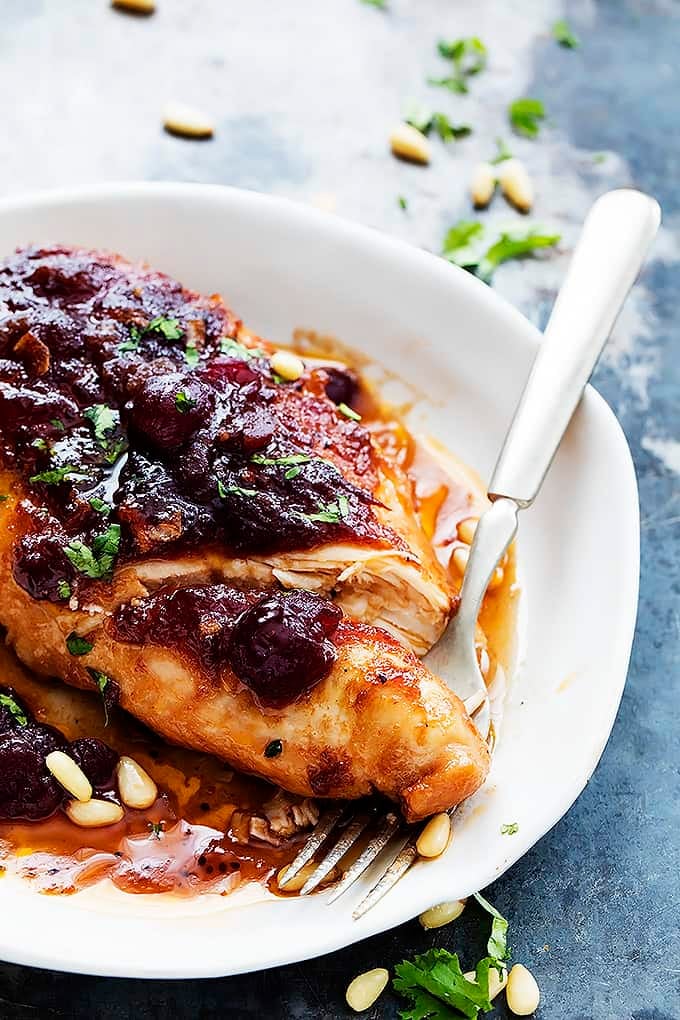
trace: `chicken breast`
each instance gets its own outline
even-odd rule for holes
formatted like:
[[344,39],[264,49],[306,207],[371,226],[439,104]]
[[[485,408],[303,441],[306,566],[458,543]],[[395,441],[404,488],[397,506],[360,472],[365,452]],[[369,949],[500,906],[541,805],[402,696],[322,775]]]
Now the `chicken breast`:
[[[326,592],[365,621],[378,623],[422,655],[441,635],[453,606],[450,579],[437,561],[414,510],[412,486],[396,462],[385,455],[348,404],[357,395],[351,374],[312,365],[299,380],[287,381],[274,374],[268,357],[273,347],[248,333],[219,297],[202,298],[162,274],[102,253],[53,248],[21,251],[0,266],[0,301],[6,311],[0,323],[0,421],[4,463],[33,478],[34,528],[40,532],[46,507],[70,539],[88,544],[108,507],[109,520],[123,529],[115,560],[136,563],[144,584],[162,584],[185,574],[200,580],[251,580]],[[74,583],[82,579],[63,556],[62,573]],[[29,583],[31,594],[54,599],[55,592]]]
[[[161,274],[110,255],[58,247],[20,251],[0,267],[0,468],[0,622],[20,657],[33,668],[75,684],[119,691],[123,706],[170,740],[213,753],[298,793],[351,798],[376,790],[400,802],[410,819],[456,803],[484,781],[487,752],[457,699],[416,660],[440,636],[452,609],[455,591],[419,521],[411,483],[390,451],[376,442],[352,405],[360,399],[351,373],[309,365],[296,379],[282,379],[270,363],[271,346],[250,335],[216,295],[204,299]],[[280,649],[265,624],[240,645],[261,650],[260,666],[233,661],[236,631],[269,599],[285,618],[298,606],[301,620],[283,625]],[[264,754],[271,741],[281,741],[286,754]],[[288,693],[274,694],[290,673]],[[298,632],[306,619],[316,633]]]

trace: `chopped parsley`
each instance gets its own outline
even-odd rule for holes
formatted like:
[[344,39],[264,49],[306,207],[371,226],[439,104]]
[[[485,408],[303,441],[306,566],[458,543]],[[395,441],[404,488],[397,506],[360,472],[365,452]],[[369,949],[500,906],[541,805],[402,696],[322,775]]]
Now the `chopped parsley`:
[[607,153],[603,152],[598,152],[593,155],[593,163],[600,164],[604,163],[607,159]]
[[199,363],[199,354],[198,350],[194,344],[187,344],[184,353],[185,359],[188,365],[193,368]]
[[361,2],[368,6],[372,6],[379,9],[383,10],[387,10],[387,0],[361,0]]
[[47,450],[48,446],[47,441],[43,438],[37,438],[32,441],[31,446],[37,449],[43,450]]
[[109,722],[109,708],[117,703],[119,695],[119,688],[117,683],[111,679],[108,675],[101,671],[91,667],[87,667],[87,671],[93,680],[102,698],[104,710],[105,725],[108,726]]
[[545,109],[542,101],[534,98],[525,97],[516,100],[509,105],[508,112],[509,120],[515,132],[528,138],[536,138],[540,129],[540,121],[545,118]]
[[479,903],[493,918],[491,934],[487,944],[487,956],[478,962],[475,969],[475,980],[469,981],[463,973],[457,954],[451,954],[447,950],[434,948],[410,961],[405,960],[395,967],[394,989],[409,1002],[409,1008],[399,1013],[403,1020],[453,1020],[461,1015],[472,1020],[478,1017],[480,1011],[489,1012],[492,1008],[489,996],[489,974],[492,967],[502,974],[508,954],[506,938],[508,923],[499,912],[479,894],[474,894]]
[[27,725],[28,719],[26,715],[20,706],[12,696],[10,695],[0,693],[0,705],[8,710],[21,726]]
[[119,353],[137,350],[141,339],[146,335],[155,333],[167,340],[179,340],[183,335],[183,331],[177,319],[159,316],[152,319],[144,328],[132,323],[129,327],[129,339],[119,344],[117,349]]
[[66,481],[73,481],[81,479],[87,476],[80,470],[72,465],[68,464],[60,468],[50,469],[32,476],[28,479],[32,483],[40,482],[46,484],[60,484]]
[[65,600],[70,599],[72,592],[71,585],[69,581],[65,579],[58,580],[57,588],[60,599]]
[[51,419],[50,424],[58,430],[61,431],[65,431],[65,427],[63,422],[59,418],[55,419]]
[[361,421],[361,415],[342,401],[341,403],[337,405],[337,410],[343,415],[349,419],[355,421]]
[[64,549],[65,554],[75,568],[81,573],[90,578],[107,580],[111,578],[120,543],[120,524],[111,524],[105,531],[94,537],[91,548],[79,539],[74,539]]
[[465,137],[473,131],[469,125],[456,125],[451,122],[446,114],[433,111],[421,104],[412,102],[407,105],[404,114],[404,121],[427,135],[433,129],[444,142]]
[[96,496],[89,499],[89,505],[97,512],[107,517],[110,513],[112,508],[107,502]]
[[570,49],[574,49],[580,47],[580,39],[574,32],[566,19],[559,19],[552,25],[552,34],[555,40],[562,46]]
[[488,162],[492,165],[497,165],[514,157],[509,149],[505,141],[501,138],[496,139],[497,152],[496,156]]
[[349,502],[346,496],[340,495],[336,501],[326,504],[320,504],[320,508],[318,512],[310,514],[298,512],[298,516],[302,517],[311,522],[330,523],[340,523],[349,514]]
[[223,482],[218,479],[217,482],[217,489],[220,498],[225,499],[227,496],[232,494],[247,497],[257,496],[259,494],[257,490],[244,488],[237,486],[225,486]]
[[267,357],[266,352],[260,348],[249,348],[239,342],[233,338],[229,337],[223,337],[220,342],[220,353],[249,360],[255,357]]
[[176,394],[175,401],[175,407],[180,414],[186,414],[196,406],[196,400],[189,397],[187,395],[184,391],[180,391]]
[[94,646],[86,638],[79,636],[74,630],[66,637],[66,646],[71,655],[76,656],[80,656],[88,654]]
[[0,494],[0,503],[3,502],[4,502],[9,498],[8,494]]
[[116,428],[118,421],[118,414],[105,404],[98,404],[85,410],[84,417],[88,419],[92,425],[95,438],[100,445],[105,447],[108,444],[109,438],[108,434]]
[[560,241],[560,234],[547,234],[534,227],[524,228],[520,231],[505,231],[488,247],[483,224],[478,221],[461,221],[448,231],[444,241],[442,256],[452,263],[475,272],[478,277],[488,283],[498,265],[507,260],[528,255],[540,248],[551,247]]
[[408,203],[405,197],[400,195],[397,198],[398,207],[404,211],[407,211],[408,207]]
[[502,825],[500,830],[501,834],[508,835],[513,835],[517,833],[519,829],[519,824],[515,822],[513,823],[506,823]]
[[150,836],[159,840],[161,839],[164,833],[164,822],[160,821],[161,822],[152,822],[148,823],[149,830]]
[[487,60],[487,48],[478,37],[467,37],[450,41],[440,40],[437,47],[440,55],[444,58],[452,62],[452,74],[441,78],[428,78],[428,84],[446,88],[451,91],[462,94],[469,92],[467,79],[483,70],[486,66]]
[[267,758],[272,758],[277,757],[283,752],[283,744],[281,739],[274,739],[268,743],[264,751],[264,756]]

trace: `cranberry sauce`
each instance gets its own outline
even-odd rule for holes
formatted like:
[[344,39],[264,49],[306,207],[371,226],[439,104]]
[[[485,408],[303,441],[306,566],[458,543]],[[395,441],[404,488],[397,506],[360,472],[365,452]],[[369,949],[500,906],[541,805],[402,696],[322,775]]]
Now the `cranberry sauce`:
[[0,820],[21,819],[35,820],[50,817],[62,804],[66,794],[47,768],[45,761],[47,755],[56,750],[68,752],[79,764],[97,792],[111,790],[114,770],[118,757],[106,744],[96,738],[82,738],[70,744],[59,730],[51,726],[35,722],[30,712],[11,688],[0,687]]
[[110,626],[116,640],[139,644],[154,644],[173,648],[187,655],[212,677],[216,679],[227,665],[262,706],[280,708],[295,701],[328,675],[336,658],[336,650],[331,640],[342,618],[342,611],[329,601],[306,591],[263,591],[234,589],[225,585],[182,589],[168,592],[161,590],[146,598],[119,607]]
[[333,369],[308,371],[298,382],[285,382],[273,372],[266,352],[251,339],[235,340],[241,325],[218,297],[203,298],[163,275],[107,254],[55,247],[20,251],[0,265],[0,296],[6,311],[0,323],[0,464],[21,472],[32,496],[22,504],[27,534],[17,545],[14,571],[17,582],[36,598],[66,601],[90,580],[109,581],[116,561],[210,541],[242,554],[304,549],[332,539],[390,540],[371,512],[376,478],[370,436],[347,407],[358,391],[354,375]]

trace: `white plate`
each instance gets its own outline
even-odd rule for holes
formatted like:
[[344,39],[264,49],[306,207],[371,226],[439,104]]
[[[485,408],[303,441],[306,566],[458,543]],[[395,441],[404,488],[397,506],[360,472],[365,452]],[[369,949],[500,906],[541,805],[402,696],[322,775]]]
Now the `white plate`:
[[[509,693],[502,735],[487,785],[457,816],[454,841],[442,859],[414,868],[391,894],[358,923],[351,920],[351,909],[366,889],[365,881],[331,908],[322,894],[302,900],[272,900],[254,886],[227,898],[205,896],[191,900],[125,895],[104,883],[72,897],[41,897],[15,877],[0,880],[0,957],[18,963],[96,974],[166,978],[226,975],[310,958],[392,927],[439,901],[462,897],[489,884],[519,858],[568,810],[595,768],[612,727],[625,680],[636,614],[639,556],[638,504],[634,471],[625,439],[611,411],[594,391],[588,389],[536,505],[521,521],[520,559],[526,611],[525,658]],[[230,189],[193,185],[140,184],[29,196],[0,203],[0,254],[27,242],[57,241],[111,249],[152,264],[202,292],[219,291],[249,326],[275,341],[289,342],[294,328],[302,327],[333,335],[396,372],[428,399],[413,411],[417,420],[487,478],[540,337],[530,323],[486,286],[442,260],[380,234],[283,200]],[[517,835],[500,835],[502,823],[518,822]]]

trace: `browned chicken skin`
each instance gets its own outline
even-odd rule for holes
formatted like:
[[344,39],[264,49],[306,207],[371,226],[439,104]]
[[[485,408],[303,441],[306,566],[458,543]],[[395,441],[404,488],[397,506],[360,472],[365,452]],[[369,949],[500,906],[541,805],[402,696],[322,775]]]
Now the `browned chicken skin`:
[[452,806],[479,788],[488,770],[488,752],[458,699],[416,659],[407,644],[424,653],[440,634],[452,609],[453,589],[418,522],[409,481],[351,413],[352,380],[336,405],[330,397],[329,375],[315,368],[292,384],[273,377],[267,354],[217,298],[203,299],[153,271],[110,256],[59,248],[19,253],[0,267],[0,291],[7,313],[0,326],[0,479],[0,622],[21,659],[38,672],[119,695],[122,706],[169,740],[210,752],[299,794],[352,799],[376,791],[398,802],[410,821]]

